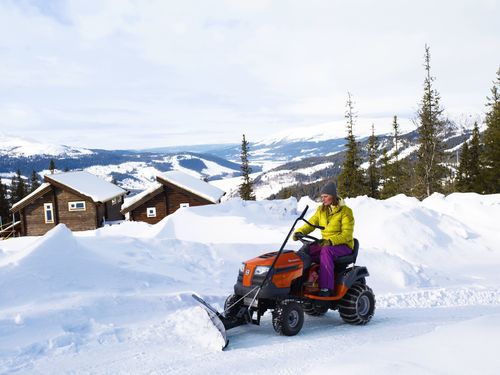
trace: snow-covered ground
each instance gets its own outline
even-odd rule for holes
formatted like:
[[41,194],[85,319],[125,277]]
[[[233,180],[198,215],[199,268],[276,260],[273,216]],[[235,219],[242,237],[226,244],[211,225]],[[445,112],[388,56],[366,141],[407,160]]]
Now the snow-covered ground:
[[[497,354],[500,343],[500,253],[498,223],[500,219],[500,195],[454,194],[447,197],[435,194],[422,202],[400,195],[384,201],[361,197],[346,200],[356,216],[355,234],[361,245],[358,264],[367,266],[370,272],[368,282],[377,296],[377,309],[371,322],[365,326],[351,326],[343,323],[337,312],[331,311],[322,317],[307,317],[302,330],[295,338],[275,335],[269,313],[264,316],[261,326],[244,326],[228,331],[229,347],[222,353],[220,338],[203,311],[190,296],[194,291],[219,308],[231,292],[241,261],[279,247],[299,211],[309,203],[311,215],[316,204],[311,199],[246,202],[231,198],[223,204],[182,209],[155,225],[126,222],[92,231],[72,233],[62,224],[42,237],[18,238],[0,242],[0,373],[31,374],[219,374],[240,371],[253,374],[339,373],[350,374],[472,374],[498,374],[500,359]],[[298,243],[289,243],[288,248],[297,249]]]

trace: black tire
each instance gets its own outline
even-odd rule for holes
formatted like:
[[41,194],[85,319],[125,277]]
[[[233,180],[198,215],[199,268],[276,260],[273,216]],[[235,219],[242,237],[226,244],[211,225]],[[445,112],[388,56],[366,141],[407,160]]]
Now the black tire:
[[303,309],[306,314],[312,316],[321,316],[325,315],[328,311],[330,307],[326,304],[321,304],[313,302],[306,302]]
[[[230,294],[226,299],[224,305],[225,316],[229,318],[234,316],[238,313],[240,309],[243,304],[243,299],[241,299],[243,297],[234,294]],[[237,302],[240,298],[241,300],[242,301]]]
[[272,314],[273,318],[272,320],[274,329],[278,334],[286,336],[293,336],[299,333],[303,325],[304,319],[304,312],[300,304],[292,300],[285,300],[278,303]]
[[348,291],[340,302],[339,311],[341,318],[347,323],[355,325],[364,325],[370,321],[375,311],[375,297],[373,291],[367,285],[359,283],[355,283]]

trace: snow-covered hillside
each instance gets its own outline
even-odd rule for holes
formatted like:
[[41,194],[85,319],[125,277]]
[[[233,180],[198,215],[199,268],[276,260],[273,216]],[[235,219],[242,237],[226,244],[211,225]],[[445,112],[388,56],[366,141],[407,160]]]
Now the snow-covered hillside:
[[62,145],[56,145],[25,138],[8,136],[0,134],[0,156],[15,158],[18,157],[28,157],[44,155],[55,157],[66,157],[73,158],[85,155],[89,155],[93,154],[93,151],[83,148],[78,148]]
[[[254,145],[257,147],[266,145],[267,146],[283,142],[302,142],[306,141],[317,142],[335,139],[342,139],[346,137],[347,133],[345,119],[325,123],[311,126],[295,128],[273,134],[258,142]],[[385,134],[392,134],[393,131],[392,126],[393,118],[361,118],[356,121],[356,125],[354,129],[354,135],[358,138],[364,138],[370,136],[372,131],[372,124],[375,126],[376,134],[380,135]],[[415,126],[411,119],[406,119],[400,118],[398,122],[400,125],[400,133],[403,134],[415,130]]]
[[165,171],[174,170],[183,172],[199,179],[219,177],[230,178],[239,173],[239,166],[235,164],[232,168],[219,162],[205,158],[201,155],[192,155],[188,153],[182,153],[178,154],[162,156],[152,161],[134,161],[117,164],[97,165],[85,168],[89,172],[99,176],[104,179],[110,180],[119,176],[119,185],[126,190],[135,191],[140,191],[146,189],[154,182],[156,177]]
[[[315,205],[310,199],[248,202],[232,199],[219,205],[182,209],[155,225],[128,222],[87,232],[71,232],[62,224],[42,237],[18,238],[0,242],[0,373],[31,374],[75,373],[110,374],[215,374],[238,371],[255,374],[327,373],[384,374],[396,371],[403,374],[471,373],[496,374],[499,366],[497,351],[500,341],[500,277],[498,270],[500,255],[498,224],[500,217],[500,195],[454,194],[447,197],[436,194],[422,202],[400,195],[384,201],[362,197],[346,200],[356,216],[355,236],[360,240],[361,248],[357,263],[368,267],[370,275],[367,281],[376,294],[378,308],[368,326],[351,326],[343,323],[337,312],[330,311],[323,317],[306,317],[302,331],[295,337],[276,336],[268,313],[264,316],[261,326],[244,326],[228,331],[230,343],[227,351],[220,351],[221,340],[204,312],[189,295],[194,291],[219,308],[234,284],[240,262],[279,247],[299,211],[309,203],[311,216]],[[298,243],[289,243],[288,248],[297,249]]]

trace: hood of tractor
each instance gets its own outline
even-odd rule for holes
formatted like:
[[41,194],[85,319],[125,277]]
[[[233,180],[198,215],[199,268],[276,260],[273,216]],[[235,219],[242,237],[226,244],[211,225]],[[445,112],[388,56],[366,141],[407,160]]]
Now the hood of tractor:
[[[292,281],[298,277],[302,276],[303,264],[302,260],[293,250],[285,250],[280,256],[276,263],[272,274],[271,281],[276,287],[281,288],[290,287]],[[248,287],[253,285],[257,285],[264,280],[278,252],[269,252],[244,262],[244,266],[242,274],[242,282],[243,286]]]

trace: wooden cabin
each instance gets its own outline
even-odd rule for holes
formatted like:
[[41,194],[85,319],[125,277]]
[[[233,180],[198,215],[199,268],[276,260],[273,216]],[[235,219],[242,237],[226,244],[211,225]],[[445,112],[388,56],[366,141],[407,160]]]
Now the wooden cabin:
[[107,221],[112,221],[125,219],[120,210],[123,198],[127,191],[90,173],[83,171],[68,172],[48,175],[44,176],[44,183],[33,192],[13,205],[11,211],[20,222],[20,233],[25,236],[42,235],[60,223],[64,223],[71,231],[81,231],[99,228]]
[[156,177],[156,182],[148,189],[127,200],[122,206],[121,213],[128,216],[128,219],[132,221],[141,221],[153,224],[158,222],[168,215],[172,214],[178,209],[183,207],[198,206],[219,203],[221,198],[226,193],[215,186],[179,171],[168,171]]

